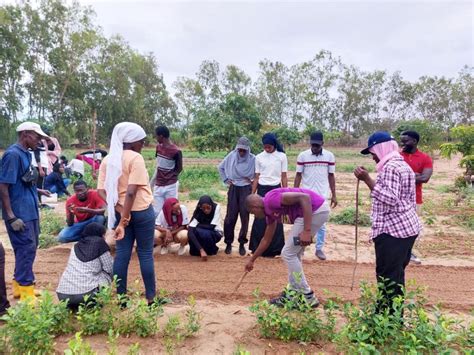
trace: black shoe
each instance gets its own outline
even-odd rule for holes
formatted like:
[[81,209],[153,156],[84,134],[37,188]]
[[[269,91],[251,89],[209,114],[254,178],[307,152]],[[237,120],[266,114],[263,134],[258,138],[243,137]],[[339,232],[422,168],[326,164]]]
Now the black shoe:
[[225,253],[227,254],[231,254],[232,250],[232,244],[229,243],[229,245],[228,243],[225,249]]
[[239,247],[239,253],[241,256],[245,256],[246,254],[246,250],[244,244],[241,243]]
[[[295,295],[287,292],[288,291],[284,291],[277,297],[269,300],[269,303],[276,306],[281,308],[285,307],[286,304],[294,299]],[[315,296],[313,291],[308,292],[310,293],[304,294],[304,299],[305,305],[306,305],[314,309],[318,307],[319,305],[319,301]],[[298,309],[298,304],[295,303],[292,308],[294,309]]]

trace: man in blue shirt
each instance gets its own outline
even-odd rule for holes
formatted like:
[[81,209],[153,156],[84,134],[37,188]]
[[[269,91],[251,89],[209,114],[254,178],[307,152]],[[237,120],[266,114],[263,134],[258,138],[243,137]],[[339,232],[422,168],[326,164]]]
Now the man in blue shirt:
[[35,149],[42,138],[47,137],[38,124],[31,122],[24,122],[17,127],[18,141],[6,150],[1,160],[0,171],[0,195],[3,206],[3,217],[6,227],[15,255],[15,268],[13,284],[14,297],[24,300],[31,298],[35,299],[33,265],[38,244],[39,230],[39,217],[37,191],[49,196],[49,192],[36,189],[37,171],[31,166],[31,155],[27,149]]

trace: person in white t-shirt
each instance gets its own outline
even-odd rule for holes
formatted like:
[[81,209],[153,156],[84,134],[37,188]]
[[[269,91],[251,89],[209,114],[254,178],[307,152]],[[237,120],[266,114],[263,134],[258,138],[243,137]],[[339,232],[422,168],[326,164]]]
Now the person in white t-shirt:
[[[297,159],[296,176],[294,182],[294,187],[299,187],[309,189],[328,199],[331,198],[331,208],[337,207],[335,175],[335,158],[333,153],[323,148],[324,141],[322,132],[318,131],[311,134],[310,139],[311,148],[300,153]],[[326,226],[324,223],[317,233],[316,238],[316,250],[315,255],[321,260],[326,260],[326,256],[323,251],[326,232]]]
[[[263,151],[256,156],[255,163],[255,176],[252,187],[252,193],[256,193],[263,197],[271,190],[282,187],[288,187],[287,175],[288,165],[287,157],[281,145],[278,141],[276,135],[272,133],[267,133],[262,137]],[[272,257],[280,255],[285,242],[283,227],[282,223],[278,223],[276,229],[272,242],[262,256],[267,257]],[[266,227],[266,223],[265,219],[255,219],[252,226],[249,247],[252,252],[255,252],[264,234]]]
[[154,246],[161,246],[160,254],[168,254],[168,245],[174,242],[180,244],[178,251],[178,255],[182,256],[185,252],[185,247],[188,242],[188,235],[187,226],[189,223],[188,212],[186,207],[180,204],[176,198],[169,198],[164,201],[163,207],[158,215],[155,222],[155,239]]

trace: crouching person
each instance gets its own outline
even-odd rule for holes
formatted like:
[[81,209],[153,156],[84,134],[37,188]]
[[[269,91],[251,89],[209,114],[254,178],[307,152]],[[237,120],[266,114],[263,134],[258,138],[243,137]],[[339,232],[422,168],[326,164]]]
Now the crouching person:
[[188,242],[188,237],[187,226],[189,222],[188,219],[188,213],[187,209],[184,205],[180,205],[179,201],[175,198],[169,198],[164,201],[164,205],[155,222],[155,246],[161,246],[161,254],[167,254],[169,245],[174,242],[180,244],[178,251],[179,256],[184,255],[186,246]]
[[88,224],[93,223],[105,224],[105,218],[104,216],[106,205],[105,201],[101,198],[95,190],[89,189],[85,181],[79,180],[73,184],[75,194],[68,199],[66,203],[66,219],[67,227],[62,229],[58,236],[58,241],[62,243],[74,242],[79,240],[84,229]]
[[110,285],[112,281],[112,275],[113,259],[110,253],[110,250],[104,239],[106,229],[104,225],[96,223],[91,223],[85,227],[80,240],[74,246],[71,251],[67,266],[60,279],[58,287],[56,291],[59,300],[68,300],[68,307],[74,309],[84,302],[84,297],[87,296],[91,297],[98,292],[100,287]]
[[[271,243],[278,223],[282,222],[286,216],[293,226],[286,241],[281,254],[287,265],[290,290],[303,293],[308,304],[313,307],[317,307],[319,302],[307,282],[303,271],[302,258],[305,247],[312,243],[312,238],[322,225],[327,222],[330,210],[325,198],[308,189],[294,188],[278,188],[269,192],[263,197],[256,194],[249,195],[246,200],[247,210],[258,218],[266,218],[266,227],[264,235],[255,251],[245,267],[246,272],[252,271],[255,260],[268,248]],[[291,293],[284,292],[278,297],[270,300],[271,304],[282,307],[286,302],[291,301]]]

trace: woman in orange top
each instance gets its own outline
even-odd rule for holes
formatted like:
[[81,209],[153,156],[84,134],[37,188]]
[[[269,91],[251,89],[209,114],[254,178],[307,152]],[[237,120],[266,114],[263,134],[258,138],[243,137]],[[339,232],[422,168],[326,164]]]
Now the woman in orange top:
[[137,245],[137,252],[142,276],[145,285],[146,297],[151,303],[156,295],[156,290],[153,255],[154,231],[154,213],[152,205],[153,197],[149,185],[149,179],[144,159],[140,153],[143,147],[146,135],[142,127],[134,123],[128,122],[121,122],[115,126],[111,137],[110,152],[100,166],[98,184],[98,192],[108,203],[108,228],[115,228],[116,252],[113,268],[113,274],[118,276],[117,290],[118,294],[127,294],[127,280],[128,268],[135,240]]

